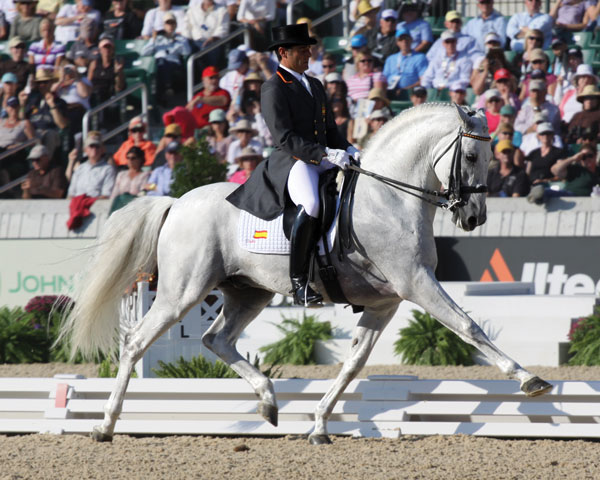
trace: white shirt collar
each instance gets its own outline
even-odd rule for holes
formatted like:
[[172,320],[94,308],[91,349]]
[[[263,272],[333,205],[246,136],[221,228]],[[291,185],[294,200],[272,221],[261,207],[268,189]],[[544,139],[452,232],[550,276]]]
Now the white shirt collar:
[[285,70],[294,76],[298,81],[302,83],[302,78],[304,74],[299,74],[299,73],[288,68],[280,64],[279,63],[279,67]]

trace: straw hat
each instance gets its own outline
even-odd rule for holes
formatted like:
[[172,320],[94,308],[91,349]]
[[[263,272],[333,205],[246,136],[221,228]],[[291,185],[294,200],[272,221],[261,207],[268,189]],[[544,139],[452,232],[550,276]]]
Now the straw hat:
[[258,133],[252,126],[250,122],[246,119],[240,119],[231,129],[230,127],[230,132],[248,132],[252,133],[253,136],[256,136]]
[[257,160],[258,162],[262,161],[263,157],[261,152],[250,146],[246,146],[236,158],[236,162],[241,164],[242,161],[247,160]]
[[388,98],[385,90],[381,88],[372,88],[369,93],[368,98],[368,100],[374,100],[378,99],[382,100],[388,107],[390,104],[390,102]]
[[372,11],[374,11],[379,10],[379,6],[375,7],[371,4],[369,0],[361,0],[358,5],[358,16],[356,17],[360,17]]
[[257,81],[264,82],[264,80],[262,76],[259,73],[255,72],[250,72],[244,79],[244,83],[246,82],[253,81]]
[[585,98],[590,97],[599,97],[600,95],[600,91],[596,85],[586,85],[581,93],[577,95],[577,101],[581,103],[582,103]]
[[57,80],[57,78],[54,73],[53,69],[42,68],[38,68],[36,71],[35,76],[35,81],[38,82],[52,81]]

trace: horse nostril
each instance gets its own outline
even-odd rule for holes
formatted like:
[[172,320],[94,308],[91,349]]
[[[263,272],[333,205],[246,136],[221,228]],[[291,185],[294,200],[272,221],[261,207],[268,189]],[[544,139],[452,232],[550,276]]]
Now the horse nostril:
[[477,225],[477,218],[474,216],[470,216],[467,221],[469,226],[471,230],[474,229]]

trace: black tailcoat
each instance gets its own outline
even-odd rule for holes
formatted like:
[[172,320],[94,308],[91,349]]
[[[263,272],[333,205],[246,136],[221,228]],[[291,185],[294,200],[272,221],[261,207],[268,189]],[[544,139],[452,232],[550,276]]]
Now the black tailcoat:
[[262,114],[273,138],[275,149],[269,158],[259,164],[246,183],[242,185],[226,198],[237,207],[265,220],[275,219],[283,210],[285,205],[287,178],[294,162],[301,161],[318,165],[326,154],[325,147],[347,150],[350,145],[339,133],[322,84],[319,80],[308,76],[312,95],[307,90],[296,78],[283,68],[278,68],[277,73],[262,85],[261,94],[261,106]]

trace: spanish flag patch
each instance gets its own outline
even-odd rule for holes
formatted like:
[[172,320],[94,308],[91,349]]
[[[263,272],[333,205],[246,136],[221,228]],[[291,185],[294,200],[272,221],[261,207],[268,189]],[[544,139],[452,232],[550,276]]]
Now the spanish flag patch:
[[253,237],[255,239],[267,239],[268,235],[268,231],[266,230],[255,230]]

